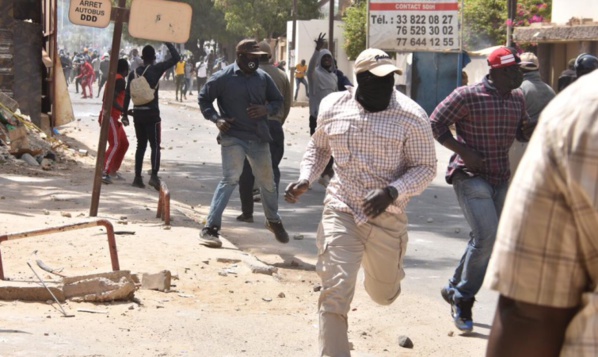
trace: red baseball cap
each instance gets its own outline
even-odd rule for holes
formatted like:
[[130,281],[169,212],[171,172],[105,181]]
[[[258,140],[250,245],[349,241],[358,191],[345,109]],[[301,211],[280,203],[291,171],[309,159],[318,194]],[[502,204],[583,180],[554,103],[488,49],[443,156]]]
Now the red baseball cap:
[[500,47],[492,52],[487,59],[488,63],[491,68],[502,68],[517,65],[522,61],[514,49],[507,47]]

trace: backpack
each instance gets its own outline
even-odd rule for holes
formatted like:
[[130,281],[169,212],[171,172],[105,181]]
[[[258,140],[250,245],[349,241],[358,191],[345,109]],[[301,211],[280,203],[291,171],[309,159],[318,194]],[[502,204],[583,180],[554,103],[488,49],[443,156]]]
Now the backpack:
[[135,78],[131,80],[130,87],[130,95],[134,105],[143,105],[151,102],[154,98],[155,89],[152,89],[144,75],[147,70],[150,66],[148,65],[140,76],[138,75],[136,69],[134,72]]

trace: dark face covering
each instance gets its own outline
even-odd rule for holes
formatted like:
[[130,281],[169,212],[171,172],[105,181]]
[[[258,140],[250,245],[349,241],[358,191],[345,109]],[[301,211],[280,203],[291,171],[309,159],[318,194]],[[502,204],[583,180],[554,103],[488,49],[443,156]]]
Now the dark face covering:
[[328,71],[331,71],[332,64],[333,60],[331,55],[325,54],[327,55],[323,55],[320,61],[320,66]]
[[238,57],[238,64],[242,71],[249,74],[253,73],[258,70],[259,64],[259,56],[243,54],[239,54]]
[[520,87],[523,81],[523,73],[518,66],[510,66],[504,68],[498,69],[493,71],[491,78],[496,88],[500,91],[511,91]]
[[378,112],[386,109],[390,102],[394,89],[394,73],[391,73],[384,77],[377,77],[368,71],[356,74],[357,84],[356,99],[368,112]]

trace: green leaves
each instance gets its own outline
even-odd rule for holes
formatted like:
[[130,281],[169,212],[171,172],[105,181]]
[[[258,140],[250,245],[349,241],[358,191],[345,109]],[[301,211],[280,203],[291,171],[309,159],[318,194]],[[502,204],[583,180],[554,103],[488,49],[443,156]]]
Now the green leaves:
[[360,1],[346,9],[343,19],[344,21],[344,30],[345,41],[343,46],[350,60],[354,60],[366,47],[366,40],[367,32],[366,34],[367,1]]
[[[214,7],[224,13],[226,30],[240,37],[250,37],[259,40],[265,38],[275,37],[280,35],[286,33],[286,22],[292,20],[292,14],[293,0],[214,0]],[[304,19],[317,18],[319,15],[317,8],[317,0],[298,0],[298,19]]]
[[[498,45],[503,45],[506,43],[507,21],[507,1],[503,0],[465,0],[464,9],[464,42],[467,49],[478,49]],[[531,23],[536,22],[549,22],[552,4],[552,0],[518,0],[516,16],[513,22],[513,26],[527,26]]]

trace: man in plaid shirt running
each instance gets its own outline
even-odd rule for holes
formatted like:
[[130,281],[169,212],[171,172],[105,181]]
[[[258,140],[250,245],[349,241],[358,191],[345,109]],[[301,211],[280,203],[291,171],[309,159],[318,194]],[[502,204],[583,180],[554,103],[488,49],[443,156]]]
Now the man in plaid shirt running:
[[[450,160],[446,176],[447,183],[452,184],[465,217],[471,227],[470,238],[467,248],[447,286],[441,289],[442,296],[451,306],[451,311],[456,327],[465,333],[473,330],[473,324],[471,310],[477,293],[481,287],[495,239],[500,214],[503,207],[510,176],[510,168],[508,156],[509,149],[514,140],[527,141],[533,129],[526,111],[524,96],[519,87],[524,79],[519,65],[520,59],[514,50],[506,47],[501,47],[491,53],[488,59],[490,71],[481,83],[456,89],[439,104],[431,116],[433,133],[437,141],[454,152]],[[454,123],[458,137],[454,138],[449,128]]]
[[436,175],[436,158],[433,139],[427,115],[422,108],[410,99],[394,89],[394,73],[401,73],[386,53],[376,49],[366,49],[354,62],[358,88],[330,94],[321,102],[316,128],[302,161],[299,180],[289,185],[285,192],[285,199],[293,204],[319,176],[333,154],[335,174],[327,187],[322,218],[317,235],[318,256],[317,271],[323,284],[319,300],[320,330],[319,335],[319,356],[350,356],[347,316],[354,293],[358,271],[362,265],[365,272],[364,286],[369,296],[378,304],[389,305],[397,298],[401,290],[400,284],[405,275],[403,268],[403,259],[408,241],[405,208],[410,198],[421,193]]

